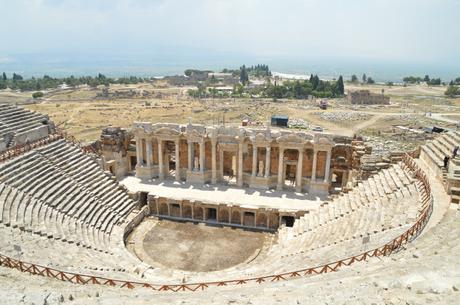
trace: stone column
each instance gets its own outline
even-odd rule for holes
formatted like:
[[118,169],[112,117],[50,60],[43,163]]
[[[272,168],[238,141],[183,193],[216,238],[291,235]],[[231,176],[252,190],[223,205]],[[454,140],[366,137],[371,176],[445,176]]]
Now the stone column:
[[193,149],[192,143],[189,139],[188,141],[188,170],[191,171],[192,171],[193,167],[192,160],[192,147]]
[[224,155],[224,153],[223,149],[220,149],[219,154],[220,158],[219,167],[219,175],[220,179],[223,178],[224,161],[223,159]]
[[137,165],[138,167],[142,165],[142,142],[141,138],[137,138],[136,141],[136,149]]
[[176,181],[180,181],[180,144],[180,140],[176,140],[175,145],[175,158],[176,162],[175,167],[175,179]]
[[147,152],[147,166],[150,167],[152,166],[152,141],[153,140],[149,139],[147,141],[146,154]]
[[269,178],[270,176],[271,158],[271,148],[272,147],[268,146],[266,148],[266,152],[265,169],[265,178]]
[[299,153],[297,165],[296,178],[296,190],[297,192],[301,192],[302,190],[302,176],[303,158],[303,152],[304,154],[303,148],[301,149],[299,149]]
[[330,175],[331,156],[331,150],[328,150],[327,153],[326,161],[325,174],[324,181],[325,183],[329,183]]
[[254,177],[256,176],[257,166],[257,146],[254,146],[253,144],[253,148],[252,165],[252,176]]
[[282,190],[283,188],[283,179],[284,159],[284,149],[283,147],[279,147],[279,160],[278,173],[278,177],[277,190]]
[[205,168],[204,169],[205,164],[205,142],[203,141],[199,143],[200,153],[200,158],[199,162],[200,167],[200,171],[203,175]]
[[237,185],[240,187],[244,186],[243,185],[243,144],[244,143],[240,142],[238,148],[238,174]]
[[315,182],[316,180],[316,176],[317,160],[317,152],[316,147],[313,152],[313,160],[312,169],[311,182]]
[[212,149],[212,177],[211,182],[212,184],[216,184],[217,180],[216,178],[217,174],[217,170],[216,149],[216,141],[214,140],[211,141]]
[[160,179],[164,179],[164,170],[163,157],[163,153],[162,140],[160,139],[158,139],[158,155],[159,177]]

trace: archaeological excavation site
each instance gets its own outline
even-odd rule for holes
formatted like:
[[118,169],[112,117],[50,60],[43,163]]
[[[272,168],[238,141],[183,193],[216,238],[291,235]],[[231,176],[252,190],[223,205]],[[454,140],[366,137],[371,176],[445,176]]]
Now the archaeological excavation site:
[[[139,304],[148,299],[171,304],[230,304],[250,301],[254,304],[266,304],[275,298],[282,304],[294,304],[307,298],[309,304],[328,304],[338,293],[349,299],[359,298],[363,304],[372,304],[374,297],[383,295],[389,300],[395,292],[408,301],[418,294],[433,293],[450,305],[459,300],[458,251],[460,183],[460,158],[454,153],[460,144],[460,132],[450,128],[409,149],[387,149],[385,156],[375,154],[372,136],[346,135],[315,129],[291,129],[268,123],[254,125],[220,122],[212,124],[147,121],[132,121],[128,127],[111,126],[99,129],[98,140],[84,143],[65,131],[47,115],[4,102],[0,107],[0,259],[1,282],[13,293],[3,293],[7,304],[15,304],[17,295],[15,283],[25,283],[37,292],[38,304],[69,302],[73,304]],[[44,303],[41,293],[49,290]],[[451,156],[446,167],[445,156]],[[350,98],[362,98],[362,93]]]

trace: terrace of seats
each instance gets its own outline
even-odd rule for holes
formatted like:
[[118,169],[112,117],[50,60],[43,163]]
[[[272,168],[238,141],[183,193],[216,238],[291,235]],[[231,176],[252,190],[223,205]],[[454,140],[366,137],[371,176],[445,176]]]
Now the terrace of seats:
[[[434,139],[421,146],[421,151],[420,158],[425,161],[433,173],[443,180],[446,190],[451,196],[451,201],[454,203],[460,203],[460,151],[456,158],[452,158],[452,154],[455,147],[460,145],[460,133],[457,131],[449,131],[451,132],[444,133],[438,136]],[[448,169],[443,167],[443,160],[445,156],[451,157]]]
[[[33,132],[37,129],[46,126],[51,122],[47,116],[37,113],[9,104],[0,104],[0,143],[3,143],[4,150],[23,143],[16,143],[16,138],[20,135]],[[48,126],[53,130],[55,126]]]
[[134,207],[134,202],[128,198],[127,194],[111,176],[101,170],[97,162],[85,154],[77,147],[63,140],[59,140],[52,143],[33,150],[0,165],[0,222],[4,225],[56,239],[87,247],[106,251],[110,249],[110,236],[115,227],[119,226]]
[[[46,258],[47,264],[63,270],[74,271],[86,271],[110,277],[127,279],[138,277],[132,270],[137,269],[146,280],[167,283],[208,281],[250,277],[290,271],[310,266],[314,266],[355,255],[386,243],[398,236],[415,222],[417,215],[424,208],[420,205],[418,183],[412,177],[412,172],[401,163],[384,170],[362,182],[351,191],[321,205],[319,209],[310,212],[298,220],[292,228],[283,227],[279,230],[277,242],[273,245],[268,243],[253,260],[221,271],[211,272],[188,272],[181,270],[150,267],[132,257],[119,242],[110,240],[112,231],[118,227],[118,236],[122,236],[120,225],[135,205],[109,176],[100,170],[96,162],[73,145],[62,139],[22,155],[0,165],[0,175],[1,231],[13,240],[3,241],[4,247],[8,253],[14,253],[14,236],[22,236],[23,255],[34,262]],[[39,247],[40,243],[59,250],[58,254],[48,256],[49,249]],[[363,237],[369,237],[368,242],[363,244]],[[40,235],[27,234],[22,231],[34,232]],[[103,250],[109,254],[94,250]]]

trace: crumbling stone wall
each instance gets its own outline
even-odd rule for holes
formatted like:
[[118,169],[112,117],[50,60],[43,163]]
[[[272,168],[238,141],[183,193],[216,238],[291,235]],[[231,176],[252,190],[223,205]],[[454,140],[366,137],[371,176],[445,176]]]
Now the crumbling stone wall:
[[371,105],[376,104],[388,105],[390,102],[390,98],[387,96],[382,95],[384,94],[374,94],[372,93],[368,90],[361,90],[357,91],[349,91],[348,94],[348,100],[353,104]]
[[111,171],[118,179],[126,175],[129,169],[129,164],[128,151],[130,148],[130,142],[133,137],[127,130],[117,127],[118,128],[109,127],[102,130],[100,141],[101,149],[101,153],[103,160],[103,164],[104,170]]

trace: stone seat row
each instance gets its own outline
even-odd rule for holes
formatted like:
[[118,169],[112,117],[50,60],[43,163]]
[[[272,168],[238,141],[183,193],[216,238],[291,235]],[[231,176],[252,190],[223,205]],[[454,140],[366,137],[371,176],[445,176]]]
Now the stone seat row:
[[[47,147],[39,150],[43,156],[47,156],[48,159],[67,174],[80,183],[93,193],[97,195],[104,202],[108,202],[110,207],[118,213],[125,215],[131,207],[123,204],[127,201],[131,201],[128,196],[124,191],[120,192],[120,190],[125,190],[109,175],[100,170],[99,164],[90,157],[81,153],[75,153],[76,148],[62,140],[56,143],[52,143],[51,147]],[[50,151],[47,149],[55,149]]]
[[412,179],[407,172],[402,169],[401,166],[397,165],[384,170],[364,181],[360,183],[351,191],[335,198],[332,202],[322,204],[318,210],[314,210],[300,218],[294,225],[292,232],[300,233],[311,230],[317,226],[324,225],[328,222],[358,210],[362,207],[371,207],[377,205],[382,206],[392,198],[401,199],[408,197],[416,193],[415,187],[410,179]]
[[[117,182],[112,179],[99,168],[96,162],[84,154],[76,147],[61,140],[27,153],[0,166],[0,180],[2,184],[1,217],[2,223],[67,241],[104,249],[108,247],[110,242],[110,235],[114,227],[121,223],[134,207],[134,203],[118,186]],[[72,153],[72,161],[67,160]]]
[[443,160],[445,156],[451,157],[453,150],[455,146],[460,146],[460,135],[457,131],[453,131],[441,135],[430,141],[426,145],[421,146],[421,148],[439,168],[443,166]]
[[[2,237],[0,241],[0,246],[2,250],[2,254],[14,257],[21,255],[21,259],[30,262],[34,262],[54,268],[61,269],[71,272],[82,273],[89,273],[101,276],[130,279],[134,279],[138,276],[131,272],[137,263],[123,252],[115,249],[109,253],[98,251],[75,244],[64,243],[58,240],[44,236],[30,234],[9,226],[0,225],[0,233]],[[20,240],[20,248],[19,250],[16,243]]]
[[[1,223],[7,226],[17,227],[25,231],[30,232],[71,243],[75,243],[86,247],[104,250],[109,246],[110,241],[109,236],[110,232],[105,232],[99,228],[90,223],[82,221],[75,217],[70,216],[54,208],[40,200],[35,199],[21,191],[2,184],[0,198]],[[109,223],[110,218],[106,217],[102,221]]]
[[[21,189],[27,193],[34,194],[34,196],[46,201],[49,205],[62,211],[68,212],[68,208],[77,207],[77,205],[71,205],[72,199],[79,197],[77,196],[87,194],[86,201],[89,203],[94,200],[92,194],[84,189],[69,178],[67,177],[62,177],[61,173],[55,168],[51,167],[41,158],[37,158],[38,160],[32,165],[28,164],[30,171],[25,170],[22,166],[13,172],[4,175],[4,182]],[[49,182],[56,181],[54,179],[59,179],[50,187],[46,187]],[[105,206],[101,206],[101,211],[107,208]],[[31,167],[35,165],[35,169]],[[32,177],[34,180],[30,181]],[[17,173],[17,175],[12,174]]]
[[4,106],[0,108],[0,121],[6,128],[2,128],[4,133],[10,132],[19,133],[26,131],[26,130],[35,128],[43,125],[43,120],[46,119],[43,115],[20,108],[13,106]]

